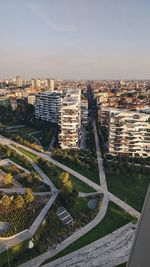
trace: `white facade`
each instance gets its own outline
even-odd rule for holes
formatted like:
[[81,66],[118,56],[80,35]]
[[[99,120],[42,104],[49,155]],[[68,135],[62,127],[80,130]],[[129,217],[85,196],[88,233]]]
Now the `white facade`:
[[35,103],[35,95],[33,93],[32,95],[28,95],[27,99],[28,97],[28,104],[30,104],[34,105]]
[[108,123],[108,131],[109,135],[108,148],[108,152],[113,155],[125,155],[133,157],[150,157],[150,115],[148,114],[138,112],[126,111],[112,110],[109,112]]
[[81,90],[77,89],[73,89],[75,90],[67,90],[65,95],[62,101],[61,110],[60,127],[61,125],[60,141],[60,145],[62,149],[78,148],[79,146],[80,135],[81,123]]
[[35,106],[35,118],[43,120],[54,123],[59,123],[60,114],[61,100],[61,93],[59,92],[51,92],[47,91],[47,92],[40,93],[36,95]]
[[88,100],[86,99],[82,99],[81,102],[81,124],[83,125],[87,124],[88,120]]
[[22,87],[23,83],[23,81],[21,76],[17,76],[16,79],[16,83],[18,87]]

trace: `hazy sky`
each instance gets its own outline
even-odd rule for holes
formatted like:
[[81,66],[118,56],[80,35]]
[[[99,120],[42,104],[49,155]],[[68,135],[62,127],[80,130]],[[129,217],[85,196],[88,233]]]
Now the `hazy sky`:
[[101,79],[108,78],[112,79],[135,78],[150,78],[150,0],[0,0],[0,78],[4,78],[10,76],[21,75],[24,77],[49,76],[47,77],[90,79]]

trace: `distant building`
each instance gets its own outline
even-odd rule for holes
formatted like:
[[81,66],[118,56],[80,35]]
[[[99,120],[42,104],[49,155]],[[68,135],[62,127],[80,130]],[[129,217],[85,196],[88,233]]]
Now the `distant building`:
[[77,89],[71,90],[71,89],[66,91],[66,95],[64,97],[62,101],[61,109],[60,126],[61,130],[60,135],[60,145],[62,149],[66,149],[77,148],[79,147],[80,136],[81,122],[81,90]]
[[35,102],[35,118],[50,122],[55,123],[59,123],[60,114],[61,98],[61,93],[59,92],[52,92],[48,91],[46,92],[40,93],[36,95]]
[[18,87],[22,87],[23,83],[23,80],[21,76],[17,76],[16,79],[16,84]]
[[30,94],[30,96],[29,94],[27,98],[28,104],[30,104],[34,105],[35,103],[35,95],[34,94]]
[[35,78],[31,80],[31,84],[32,88],[36,88],[40,87],[40,83],[41,85],[40,80],[41,79]]
[[54,80],[52,78],[50,81],[50,91],[54,91]]
[[3,96],[0,95],[0,106],[5,106],[7,108],[11,106],[11,102],[10,98]]

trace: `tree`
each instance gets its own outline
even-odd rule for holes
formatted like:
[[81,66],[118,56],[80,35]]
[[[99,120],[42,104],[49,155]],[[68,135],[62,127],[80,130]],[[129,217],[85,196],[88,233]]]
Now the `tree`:
[[17,196],[16,196],[14,200],[14,204],[16,209],[21,208],[24,206],[24,200],[23,196],[19,195]]
[[24,199],[26,203],[30,203],[34,201],[35,197],[34,196],[31,188],[27,188],[26,190],[26,194],[24,195]]
[[4,209],[8,209],[11,203],[11,198],[9,196],[5,195],[4,195],[1,202],[2,206],[6,208]]
[[59,185],[62,190],[68,192],[72,192],[73,188],[73,185],[69,175],[70,174],[66,172],[62,172],[59,177]]
[[5,185],[7,185],[12,184],[13,176],[9,173],[5,175],[5,177],[4,181]]

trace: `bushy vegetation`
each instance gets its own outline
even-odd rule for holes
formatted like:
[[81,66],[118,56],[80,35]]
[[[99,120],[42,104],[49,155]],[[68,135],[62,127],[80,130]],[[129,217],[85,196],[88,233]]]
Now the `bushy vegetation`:
[[28,170],[33,170],[33,168],[29,161],[27,160],[25,156],[20,156],[15,150],[11,149],[5,145],[0,144],[0,153],[1,159],[4,158],[9,158],[13,161],[22,166]]

